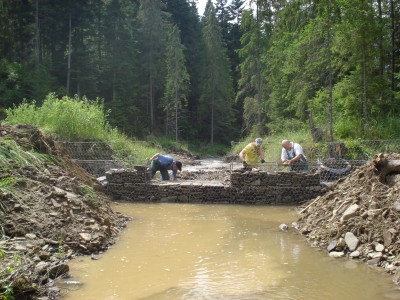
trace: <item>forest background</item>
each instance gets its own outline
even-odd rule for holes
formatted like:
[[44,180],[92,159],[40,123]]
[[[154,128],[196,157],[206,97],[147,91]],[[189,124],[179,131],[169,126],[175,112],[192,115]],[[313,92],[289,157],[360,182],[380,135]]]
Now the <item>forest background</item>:
[[176,140],[201,142],[212,146],[216,143],[229,145],[231,141],[258,135],[262,136],[305,130],[317,141],[331,141],[349,138],[374,139],[392,139],[400,137],[400,2],[392,0],[319,0],[275,0],[246,2],[241,0],[207,2],[204,13],[200,16],[194,0],[81,0],[77,1],[27,0],[0,0],[0,119],[5,119],[7,109],[31,103],[40,106],[49,98],[68,96],[74,99],[91,99],[101,102],[107,115],[107,123],[133,138],[168,137]]

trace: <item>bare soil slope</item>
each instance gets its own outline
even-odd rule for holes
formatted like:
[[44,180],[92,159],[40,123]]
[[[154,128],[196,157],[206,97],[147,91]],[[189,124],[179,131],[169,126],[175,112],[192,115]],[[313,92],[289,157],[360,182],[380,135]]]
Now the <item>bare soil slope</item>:
[[323,196],[319,197],[299,208],[301,217],[298,222],[300,232],[305,235],[312,245],[325,249],[333,257],[347,257],[364,261],[372,266],[377,266],[382,270],[394,275],[393,279],[396,284],[400,284],[400,182],[400,153],[377,154],[372,162],[360,168],[347,177],[341,180]]
[[24,149],[28,151],[33,149],[38,152],[55,155],[57,160],[45,160],[43,165],[38,167],[27,166],[23,167],[10,160],[7,165],[12,167],[0,169],[0,179],[12,178],[17,180],[17,184],[9,191],[0,189],[0,252],[5,256],[1,260],[0,285],[4,288],[14,288],[14,299],[34,299],[42,295],[46,299],[53,299],[57,297],[59,291],[52,287],[53,278],[66,275],[69,269],[67,262],[70,258],[83,254],[95,254],[105,250],[116,241],[119,232],[130,218],[113,211],[110,207],[109,197],[102,192],[102,187],[96,181],[94,177],[62,155],[61,149],[57,149],[55,143],[36,128],[31,126],[2,126],[0,130],[0,136],[6,139],[14,140]]

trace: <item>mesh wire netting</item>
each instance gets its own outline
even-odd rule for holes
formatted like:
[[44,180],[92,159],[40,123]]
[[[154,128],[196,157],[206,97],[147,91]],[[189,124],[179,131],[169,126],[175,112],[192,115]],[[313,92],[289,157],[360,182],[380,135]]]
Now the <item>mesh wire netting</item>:
[[123,168],[132,167],[136,165],[145,165],[147,161],[139,160],[134,154],[142,148],[138,146],[144,142],[137,142],[132,144],[137,144],[137,150],[134,146],[131,150],[123,149],[118,149],[116,150],[112,143],[98,142],[70,142],[58,141],[57,143],[61,145],[64,151],[68,154],[71,159],[87,171],[92,174],[98,177],[105,175],[105,172],[113,168]]
[[[357,140],[353,142],[311,143],[302,144],[304,152],[307,157],[307,166],[298,165],[297,169],[281,164],[279,154],[271,160],[259,165],[258,169],[270,172],[301,171],[311,173],[319,172],[321,181],[334,181],[349,174],[372,159],[375,154],[383,152],[396,152],[400,153],[400,140]],[[139,160],[134,153],[142,149],[139,145],[144,142],[136,142],[137,150],[134,146],[131,150],[123,149],[116,149],[113,144],[101,142],[65,142],[59,141],[63,148],[74,161],[85,169],[90,173],[98,177],[105,175],[105,172],[113,168],[121,168],[132,167],[136,165],[148,165],[147,161]],[[238,155],[229,157],[225,162],[203,161],[198,169],[207,170],[233,170],[242,168],[242,164],[238,161]],[[196,169],[196,166],[188,167],[187,170]]]

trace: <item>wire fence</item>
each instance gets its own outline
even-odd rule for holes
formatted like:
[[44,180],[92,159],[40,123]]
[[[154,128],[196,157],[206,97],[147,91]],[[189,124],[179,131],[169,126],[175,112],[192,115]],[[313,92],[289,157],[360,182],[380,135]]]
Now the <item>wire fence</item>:
[[98,142],[75,142],[57,141],[57,142],[71,159],[91,174],[95,175],[97,177],[104,176],[106,171],[115,168],[125,168],[132,167],[136,165],[146,165],[147,161],[138,159],[135,154],[142,150],[143,141],[138,141],[132,142],[133,146],[130,150],[117,147],[112,143]]
[[[269,159],[255,168],[269,172],[278,172],[293,171],[313,173],[319,173],[321,181],[333,181],[348,175],[359,167],[364,165],[370,161],[377,153],[386,152],[395,152],[400,153],[400,140],[357,140],[352,142],[314,143],[308,143],[302,144],[304,152],[307,157],[307,164],[292,166],[283,165],[280,161],[280,147],[276,148],[277,155]],[[98,177],[104,176],[106,171],[115,168],[125,168],[140,165],[144,166],[149,165],[147,161],[139,159],[136,154],[143,149],[141,140],[133,143],[138,146],[130,149],[116,149],[115,145],[102,142],[68,142],[58,141],[66,153],[78,164],[90,173]],[[194,163],[189,166],[185,166],[185,170],[206,170],[211,171],[244,169],[237,155],[232,155],[223,161],[216,159],[201,160],[201,165]],[[237,142],[231,142],[233,146]]]

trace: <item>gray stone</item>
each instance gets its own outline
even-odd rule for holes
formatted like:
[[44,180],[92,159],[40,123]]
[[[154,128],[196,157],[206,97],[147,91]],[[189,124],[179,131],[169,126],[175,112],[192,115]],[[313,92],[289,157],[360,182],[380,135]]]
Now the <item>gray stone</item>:
[[393,205],[393,208],[398,211],[400,211],[400,201],[396,201]]
[[368,216],[370,217],[374,217],[378,215],[382,212],[382,209],[372,209],[368,210]]
[[57,187],[53,187],[53,195],[60,197],[64,197],[67,193],[66,191],[62,189]]
[[79,236],[86,242],[90,242],[92,238],[91,234],[89,233],[79,233]]
[[355,204],[352,204],[345,210],[340,220],[342,222],[343,222],[355,216],[356,215],[359,208],[359,205]]
[[285,224],[280,224],[279,226],[280,230],[285,231],[285,233],[288,229],[288,226]]
[[23,252],[27,250],[27,247],[25,245],[17,244],[15,246],[15,250]]
[[384,246],[387,247],[391,245],[392,241],[392,233],[388,230],[383,232]]
[[60,208],[62,205],[57,202],[56,200],[52,199],[51,198],[52,205],[56,208]]
[[330,252],[334,250],[336,248],[337,242],[336,240],[332,240],[327,247],[327,251]]
[[345,242],[350,251],[352,251],[356,250],[359,243],[359,239],[351,232],[346,232],[345,237]]
[[50,278],[56,278],[68,272],[69,271],[69,267],[67,264],[63,263],[56,263],[58,264],[52,265],[50,266],[48,270]]
[[329,256],[335,258],[340,258],[345,256],[345,253],[343,252],[339,252],[333,251],[329,253]]
[[382,257],[382,253],[380,252],[370,252],[372,253],[368,253],[368,257],[372,259],[379,258],[381,258]]
[[34,234],[32,233],[28,233],[24,236],[27,238],[32,240],[37,238],[38,237]]
[[378,242],[375,246],[375,251],[382,252],[383,252],[385,248],[384,245],[383,245],[379,243]]
[[49,263],[42,261],[41,261],[37,264],[36,265],[34,271],[39,274],[43,274],[46,273],[47,269],[49,265]]
[[349,256],[352,258],[356,258],[360,256],[360,251],[356,250],[357,251],[353,251],[352,254],[351,252]]

